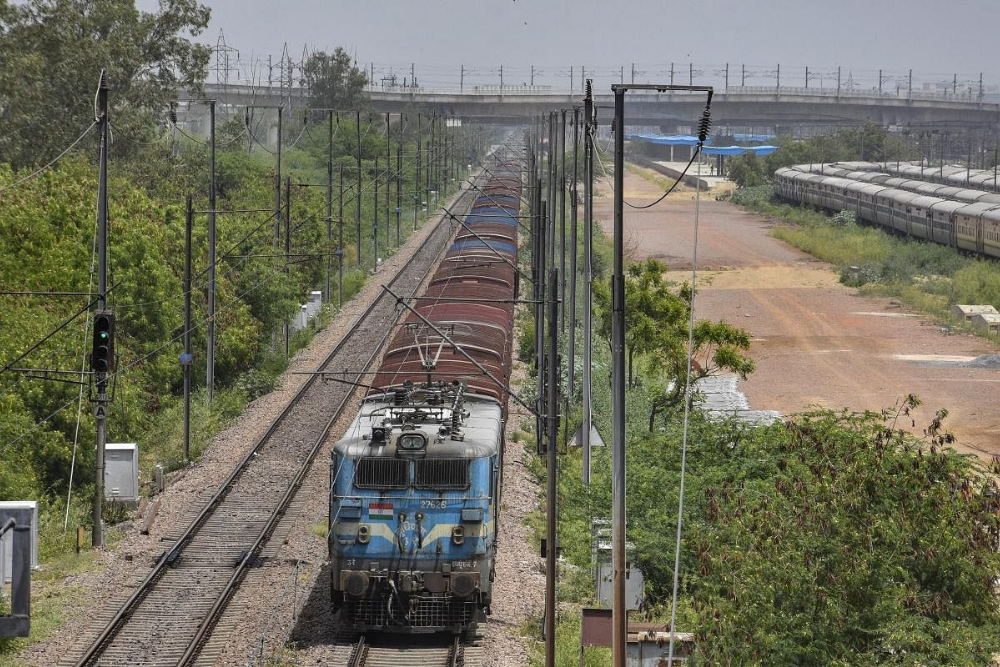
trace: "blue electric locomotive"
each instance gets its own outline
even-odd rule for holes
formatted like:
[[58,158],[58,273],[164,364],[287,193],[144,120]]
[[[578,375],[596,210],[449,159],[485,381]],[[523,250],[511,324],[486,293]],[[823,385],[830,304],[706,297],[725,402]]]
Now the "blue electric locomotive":
[[344,437],[336,444],[332,453],[329,546],[332,600],[347,625],[359,631],[435,632],[464,630],[484,619],[490,607],[501,481],[504,423],[512,354],[513,300],[516,294],[517,226],[521,176],[517,165],[502,165],[485,185],[430,282],[415,310],[402,322],[387,349],[374,381],[378,388],[371,391]]

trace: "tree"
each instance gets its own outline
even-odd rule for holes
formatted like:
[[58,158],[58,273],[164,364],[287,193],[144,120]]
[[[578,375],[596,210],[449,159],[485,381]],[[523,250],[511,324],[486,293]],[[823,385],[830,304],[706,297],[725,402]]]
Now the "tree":
[[73,141],[95,117],[94,98],[102,68],[107,71],[113,125],[124,133],[133,134],[152,130],[151,120],[162,116],[181,87],[197,88],[205,78],[210,48],[191,42],[186,35],[197,36],[208,24],[210,11],[195,0],[160,0],[160,10],[154,13],[137,11],[133,0],[30,0],[24,4],[0,3],[0,100],[0,159],[18,167],[35,164],[52,158]]
[[[635,362],[638,357],[646,358],[657,383],[650,390],[649,430],[653,429],[656,417],[671,407],[681,404],[686,392],[688,335],[692,289],[686,282],[675,294],[663,276],[667,266],[654,259],[648,259],[643,263],[630,265],[626,271],[625,300],[626,322],[625,340],[629,385],[636,384]],[[691,348],[692,364],[691,385],[699,379],[724,372],[738,373],[744,380],[755,368],[754,361],[744,352],[750,348],[750,337],[747,332],[722,321],[716,322],[704,320],[695,323]],[[599,332],[610,342],[610,292],[605,284],[595,284],[595,296],[600,308]]]
[[303,68],[303,75],[300,83],[310,90],[310,106],[314,108],[333,109],[357,109],[365,102],[364,88],[368,81],[365,72],[352,65],[350,55],[339,46],[332,55],[321,51],[311,54]]

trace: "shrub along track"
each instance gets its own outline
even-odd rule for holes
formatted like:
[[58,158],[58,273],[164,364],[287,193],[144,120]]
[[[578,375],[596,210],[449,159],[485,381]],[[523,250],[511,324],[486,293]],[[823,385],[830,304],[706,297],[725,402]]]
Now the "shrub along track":
[[[160,558],[123,606],[96,617],[89,632],[85,631],[78,642],[86,648],[69,651],[60,665],[181,665],[193,662],[249,568],[253,567],[300,485],[329,430],[347,404],[355,388],[344,383],[318,381],[318,376],[311,376],[188,527]],[[317,368],[363,370],[373,364],[399,316],[395,300],[384,291],[375,299],[356,324]],[[408,295],[414,292],[437,261],[454,229],[443,218],[390,284],[394,292]],[[467,193],[461,205],[472,201]]]

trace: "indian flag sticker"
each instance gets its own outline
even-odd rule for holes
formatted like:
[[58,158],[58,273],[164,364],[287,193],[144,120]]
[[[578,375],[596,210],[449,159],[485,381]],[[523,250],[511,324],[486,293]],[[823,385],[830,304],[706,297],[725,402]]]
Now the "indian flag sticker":
[[371,519],[392,519],[394,515],[394,507],[392,503],[369,503],[369,515]]

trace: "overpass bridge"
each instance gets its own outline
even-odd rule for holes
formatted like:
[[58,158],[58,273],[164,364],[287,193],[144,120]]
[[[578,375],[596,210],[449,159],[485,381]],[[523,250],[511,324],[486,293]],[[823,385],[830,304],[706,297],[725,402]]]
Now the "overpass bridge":
[[[909,127],[915,130],[1000,129],[1000,104],[919,96],[907,97],[841,92],[832,89],[743,87],[715,93],[713,100],[713,125],[781,129],[861,125],[869,122],[876,125]],[[370,92],[373,111],[399,113],[416,108],[436,111],[440,114],[491,123],[516,122],[555,110],[582,105],[582,96],[556,93],[482,91],[465,93]],[[643,94],[628,97],[626,120],[628,124],[654,126],[673,132],[692,126],[700,116],[704,105],[702,95],[661,93]],[[595,95],[598,108],[613,109],[614,96],[610,92]],[[610,119],[611,111],[601,114]]]
[[[992,135],[1000,132],[1000,103],[958,96],[911,93],[893,94],[868,91],[813,88],[740,86],[715,93],[713,101],[713,125],[741,131],[747,127],[756,131],[812,133],[823,130],[869,123],[921,132],[930,131],[952,132],[970,130]],[[581,105],[583,96],[551,91],[542,86],[479,86],[464,92],[440,92],[418,88],[401,88],[369,91],[371,113],[430,113],[488,124],[506,125],[523,123],[540,114]],[[702,96],[674,93],[637,94],[629,96],[626,121],[629,127],[655,127],[668,134],[690,131],[703,109]],[[205,84],[203,93],[206,99],[215,99],[222,108],[236,109],[248,105],[262,107],[305,108],[308,103],[308,90],[298,87]],[[182,105],[178,115],[188,128],[203,132],[207,127],[207,108],[195,102]],[[613,94],[596,92],[599,117],[611,120]]]

